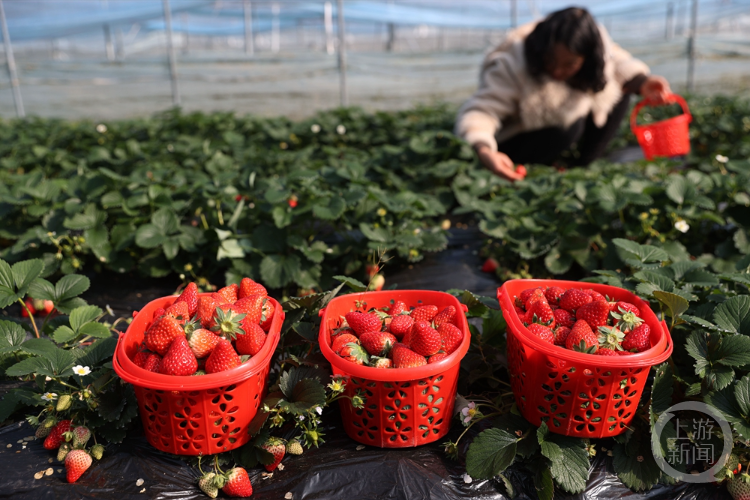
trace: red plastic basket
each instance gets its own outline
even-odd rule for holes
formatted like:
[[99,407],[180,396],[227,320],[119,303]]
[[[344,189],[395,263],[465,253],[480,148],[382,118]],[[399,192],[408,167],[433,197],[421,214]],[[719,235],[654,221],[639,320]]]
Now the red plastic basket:
[[[673,346],[666,324],[658,319],[646,302],[624,289],[606,285],[569,281],[521,279],[506,281],[498,290],[498,297],[507,325],[507,356],[512,388],[518,408],[526,419],[536,426],[545,421],[552,432],[584,438],[600,438],[614,436],[624,432],[634,415],[651,367],[665,361],[672,354]],[[609,357],[580,353],[547,343],[532,335],[523,324],[514,308],[514,300],[524,289],[538,287],[558,286],[562,288],[592,289],[615,300],[624,300],[637,306],[651,333],[651,348],[643,352],[627,356]]]
[[125,381],[133,384],[145,433],[149,443],[161,451],[182,455],[214,454],[234,449],[246,443],[251,437],[248,432],[249,425],[265,395],[270,364],[280,337],[280,330],[285,316],[278,302],[271,298],[275,312],[266,342],[259,353],[237,368],[218,373],[199,376],[171,376],[149,372],[135,365],[132,360],[143,340],[145,328],[151,322],[154,311],[161,307],[166,308],[174,302],[176,295],[157,299],[147,304],[135,317],[125,333],[120,335],[113,359],[114,370]]
[[[386,448],[413,447],[436,441],[449,432],[453,414],[460,361],[467,352],[471,339],[465,315],[466,307],[453,296],[443,292],[414,290],[357,293],[334,298],[320,313],[322,318],[319,336],[320,349],[331,365],[334,375],[349,377],[345,390],[347,396],[354,396],[358,390],[363,392],[366,398],[364,409],[354,409],[349,399],[340,399],[340,407],[345,431],[353,439],[364,444]],[[393,301],[403,301],[407,306],[434,305],[441,309],[451,305],[457,309],[457,325],[464,333],[464,338],[458,349],[441,362],[416,368],[382,369],[357,365],[338,356],[330,349],[330,332],[340,326],[344,315],[354,309],[365,310],[390,306]],[[363,303],[358,309],[355,304],[358,300]]]
[[667,102],[676,102],[680,104],[684,114],[661,121],[646,125],[637,125],[636,117],[642,108],[653,103],[643,99],[635,106],[631,114],[631,128],[637,139],[646,159],[650,160],[656,157],[670,157],[684,155],[690,152],[689,123],[693,120],[686,102],[680,95],[673,94],[668,97]]

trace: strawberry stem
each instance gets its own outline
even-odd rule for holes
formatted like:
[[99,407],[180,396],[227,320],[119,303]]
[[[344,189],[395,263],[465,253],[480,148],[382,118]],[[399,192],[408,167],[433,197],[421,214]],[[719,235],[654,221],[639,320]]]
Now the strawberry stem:
[[20,297],[18,300],[26,311],[28,313],[35,335],[36,338],[40,338],[40,335],[36,325],[35,318],[26,304]]

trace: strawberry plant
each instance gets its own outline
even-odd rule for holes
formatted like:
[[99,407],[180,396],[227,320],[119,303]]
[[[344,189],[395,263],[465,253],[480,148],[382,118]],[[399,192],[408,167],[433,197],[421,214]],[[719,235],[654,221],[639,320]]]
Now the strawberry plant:
[[24,416],[48,450],[57,451],[59,461],[65,461],[69,482],[75,482],[91,464],[92,458],[100,459],[104,450],[102,443],[118,443],[123,440],[138,410],[132,387],[122,383],[112,369],[111,362],[117,341],[117,328],[121,318],[111,323],[106,321],[108,314],[96,306],[89,305],[78,296],[89,288],[88,277],[70,273],[53,284],[43,278],[45,265],[41,260],[24,260],[11,265],[0,259],[0,308],[5,309],[28,293],[45,300],[52,300],[61,314],[52,319],[48,313],[40,322],[33,313],[25,320],[0,319],[0,378],[21,380],[23,384],[7,393],[0,401],[0,423],[14,416]]

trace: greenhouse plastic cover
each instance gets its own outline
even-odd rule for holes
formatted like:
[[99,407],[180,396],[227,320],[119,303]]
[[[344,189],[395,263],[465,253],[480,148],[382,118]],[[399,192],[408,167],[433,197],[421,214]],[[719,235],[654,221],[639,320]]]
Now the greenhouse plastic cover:
[[[163,30],[165,26],[161,0],[34,0],[6,1],[5,6],[11,40],[15,42],[59,38],[87,32],[100,33],[103,25],[124,26],[141,23],[146,30]],[[426,25],[442,27],[490,29],[506,29],[510,27],[510,1],[485,2],[464,2],[458,9],[453,2],[393,3],[345,0],[345,17],[347,22],[388,23],[403,25]],[[170,0],[174,30],[203,35],[235,35],[244,33],[244,14],[242,1],[184,0]],[[619,18],[650,16],[663,19],[667,3],[648,0],[611,0],[607,1],[584,0],[575,3],[589,8],[595,16],[615,16]],[[278,3],[279,28],[294,27],[302,19],[320,19],[324,14],[324,1]],[[701,3],[700,24],[707,24],[722,16],[729,16],[748,11],[750,0],[705,0]],[[558,2],[549,0],[526,2],[517,0],[518,22],[523,23],[565,6]],[[253,6],[253,30],[257,32],[272,30],[274,13],[270,2],[256,2]],[[336,2],[332,1],[333,15],[336,16]]]
[[[500,480],[464,480],[465,465],[447,459],[439,442],[415,448],[383,449],[360,445],[342,432],[337,407],[324,412],[326,442],[316,449],[306,450],[302,456],[286,456],[283,461],[284,469],[275,471],[271,477],[263,478],[263,468],[257,467],[249,471],[254,491],[252,498],[256,500],[277,500],[285,498],[296,500],[442,500],[463,499],[504,500],[509,498]],[[0,463],[3,467],[1,497],[15,500],[62,499],[114,499],[123,500],[164,499],[201,499],[208,498],[196,487],[200,472],[178,457],[160,452],[150,446],[139,430],[133,431],[122,445],[108,447],[101,461],[96,462],[75,484],[66,483],[63,465],[55,461],[53,452],[45,450],[39,441],[30,441],[25,447],[18,442],[35,433],[27,423],[18,423],[0,429]],[[698,485],[684,483],[670,487],[659,485],[646,493],[636,494],[624,486],[613,472],[611,459],[600,453],[592,464],[586,491],[578,495],[554,494],[557,500],[627,498],[631,500],[723,500],[729,497],[724,487],[710,484]],[[532,500],[536,498],[531,477],[517,466],[512,466],[505,473],[516,491],[516,500]],[[463,428],[456,424],[445,439],[456,439]],[[52,474],[35,479],[35,474],[53,468]],[[469,444],[465,436],[460,444]]]

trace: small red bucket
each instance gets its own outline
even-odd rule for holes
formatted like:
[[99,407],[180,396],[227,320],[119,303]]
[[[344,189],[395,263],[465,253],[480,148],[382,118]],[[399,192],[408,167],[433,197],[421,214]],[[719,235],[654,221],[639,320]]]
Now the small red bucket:
[[[355,409],[348,398],[339,401],[344,428],[348,436],[361,443],[384,448],[414,447],[436,441],[449,432],[453,414],[460,363],[469,348],[471,336],[465,315],[466,307],[455,297],[445,292],[415,290],[356,293],[335,298],[319,313],[322,317],[319,336],[319,342],[322,353],[331,364],[334,375],[348,377],[345,394],[351,398],[360,390],[366,398],[364,408]],[[457,312],[457,326],[464,332],[464,338],[458,349],[441,362],[414,368],[382,369],[358,365],[348,361],[335,354],[330,347],[330,333],[342,324],[342,317],[347,313],[354,310],[366,311],[374,308],[379,309],[392,305],[393,301],[403,301],[409,308],[424,305],[434,305],[441,309],[453,305]]]
[[644,99],[635,105],[631,114],[630,125],[647,160],[651,160],[655,157],[673,157],[690,153],[689,123],[693,120],[686,102],[680,95],[672,94],[667,99],[668,103],[676,102],[680,104],[683,110],[683,114],[661,121],[646,125],[637,125],[637,115],[642,108],[653,103]]
[[120,335],[113,359],[114,370],[125,381],[133,384],[145,433],[149,444],[162,451],[182,455],[210,455],[238,448],[250,440],[249,426],[265,396],[270,365],[276,347],[279,342],[284,313],[278,302],[269,297],[275,311],[266,341],[260,352],[239,367],[222,372],[200,376],[172,376],[150,372],[135,365],[132,360],[143,340],[146,327],[151,321],[155,310],[170,306],[178,296],[158,298],[148,303],[135,317],[124,334]]
[[[615,436],[624,432],[634,416],[651,367],[664,362],[672,354],[673,344],[666,324],[658,319],[647,303],[627,290],[613,286],[573,281],[519,279],[506,281],[498,291],[498,299],[507,323],[507,355],[512,389],[518,408],[527,420],[537,426],[544,420],[552,432],[583,438],[601,438]],[[650,327],[651,348],[643,352],[627,356],[607,357],[576,352],[543,341],[529,332],[515,311],[514,300],[524,289],[556,286],[566,290],[571,288],[592,289],[613,300],[630,302],[638,307],[645,322]]]

